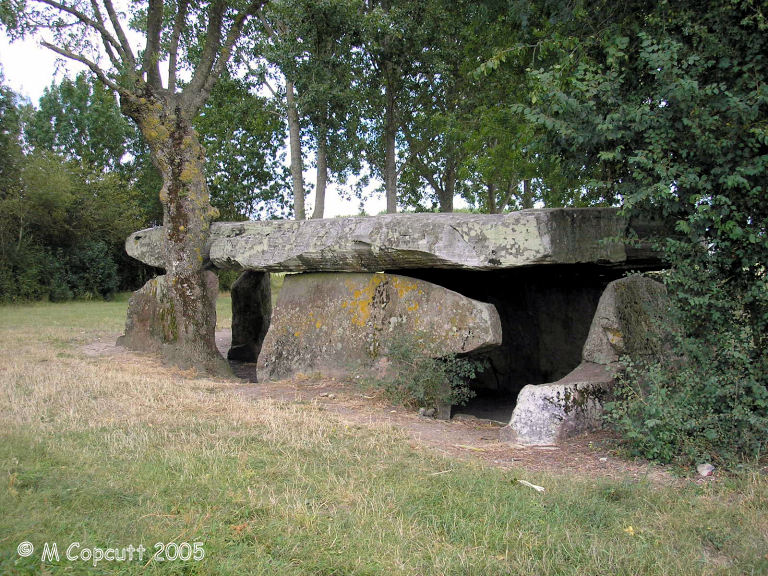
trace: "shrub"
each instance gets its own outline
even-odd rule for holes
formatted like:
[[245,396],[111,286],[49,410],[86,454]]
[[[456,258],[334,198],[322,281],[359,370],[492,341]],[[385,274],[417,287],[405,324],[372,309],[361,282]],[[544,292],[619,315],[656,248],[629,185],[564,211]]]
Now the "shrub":
[[33,300],[37,300],[43,297],[48,290],[49,276],[49,269],[51,261],[50,255],[40,246],[23,241],[17,245],[15,243],[4,247],[3,255],[0,259],[0,302],[11,302]]
[[230,291],[232,286],[242,272],[239,270],[218,270],[217,272],[219,283],[219,290],[222,292],[226,292]]
[[420,333],[406,333],[401,331],[396,333],[384,343],[385,356],[387,361],[386,370],[381,374],[369,380],[369,384],[382,389],[392,401],[408,406],[437,407],[443,404],[462,405],[476,395],[468,383],[485,368],[485,364],[479,360],[453,354],[441,355],[436,345],[432,344],[428,335]]
[[56,257],[51,257],[48,267],[48,299],[52,302],[62,302],[70,300],[74,298],[74,294],[70,288],[67,277],[67,259],[60,250]]
[[116,264],[108,246],[102,242],[89,242],[70,250],[64,257],[66,264],[66,284],[76,298],[89,299],[97,298],[110,299],[117,290],[119,282]]
[[[755,337],[750,316],[744,312],[741,299],[706,282],[679,284],[685,271],[681,268],[670,272],[667,285],[678,289],[670,294],[677,303],[680,330],[673,334],[669,353],[652,362],[636,362],[624,358],[625,371],[621,379],[616,400],[606,405],[607,419],[622,435],[632,453],[657,461],[690,464],[711,461],[727,466],[764,454],[768,445],[768,362]],[[701,307],[710,312],[710,323],[704,323]],[[700,309],[689,306],[693,300],[699,302]],[[703,294],[693,297],[696,292],[709,292],[709,300]]]

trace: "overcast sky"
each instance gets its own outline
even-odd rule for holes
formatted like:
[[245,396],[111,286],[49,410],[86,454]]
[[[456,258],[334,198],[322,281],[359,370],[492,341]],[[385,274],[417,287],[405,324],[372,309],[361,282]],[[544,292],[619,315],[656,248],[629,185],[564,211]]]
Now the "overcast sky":
[[[85,67],[73,62],[57,63],[56,55],[49,50],[40,46],[36,40],[30,39],[9,43],[6,35],[0,30],[0,67],[6,84],[16,92],[28,98],[36,105],[45,88],[49,86],[53,80],[60,81],[65,74],[73,76]],[[326,192],[325,217],[357,214],[359,210],[359,201],[355,199],[349,201],[341,200],[334,185],[330,184]],[[369,198],[365,205],[365,209],[368,214],[376,214],[386,209],[386,202],[383,196]],[[305,174],[305,181],[315,183],[314,170],[307,170]],[[307,197],[308,215],[314,203],[314,192]]]

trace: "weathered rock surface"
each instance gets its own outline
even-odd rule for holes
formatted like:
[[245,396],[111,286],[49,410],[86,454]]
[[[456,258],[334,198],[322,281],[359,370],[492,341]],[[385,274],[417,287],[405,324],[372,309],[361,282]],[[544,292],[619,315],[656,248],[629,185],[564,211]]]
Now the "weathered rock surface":
[[242,362],[256,362],[270,324],[272,311],[270,274],[265,272],[244,271],[233,284],[231,290],[232,316],[232,340],[227,359]]
[[[214,321],[210,333],[204,335],[200,340],[202,348],[198,350],[187,350],[182,356],[175,345],[179,337],[179,329],[173,309],[167,305],[170,297],[165,274],[149,280],[143,287],[132,294],[129,301],[125,332],[119,339],[117,343],[129,349],[160,354],[168,361],[182,367],[194,367],[198,365],[190,362],[188,358],[199,358],[206,359],[202,367],[213,373],[229,373],[229,367],[222,357],[210,357],[208,345],[215,347],[215,335],[213,331]],[[203,271],[205,278],[205,305],[209,313],[215,318],[215,305],[218,292],[218,279],[215,273],[208,271]]]
[[493,305],[476,301],[436,285],[402,276],[387,274],[353,273],[320,274],[287,275],[274,309],[271,324],[258,359],[257,373],[260,381],[284,378],[292,374],[319,371],[337,373],[369,368],[378,360],[386,356],[388,343],[399,334],[409,334],[414,340],[425,339],[428,345],[440,344],[440,354],[463,353],[491,348],[501,343],[501,327],[498,315]]
[[668,316],[668,301],[665,285],[646,277],[634,275],[610,283],[601,296],[582,354],[583,360],[603,364],[610,364],[618,361],[621,356],[626,355],[636,358],[645,358],[660,353],[659,344],[663,319]]
[[502,429],[501,439],[530,446],[553,444],[573,434],[600,427],[604,401],[611,391],[619,357],[625,355],[645,357],[659,353],[658,340],[661,328],[660,321],[669,305],[664,285],[645,277],[635,275],[610,282],[601,297],[582,352],[582,363],[565,377],[554,383],[525,386],[520,392],[509,425]]
[[[273,221],[218,223],[212,225],[210,243],[202,257],[210,266],[221,269],[244,269],[275,272],[376,271],[416,268],[448,268],[472,270],[494,270],[539,264],[601,263],[622,267],[638,268],[647,264],[658,266],[658,258],[647,246],[627,247],[619,240],[632,232],[646,239],[656,226],[652,223],[629,223],[613,208],[563,208],[558,209],[527,210],[501,215],[453,214],[400,214],[365,217],[296,221]],[[135,232],[126,240],[126,249],[129,255],[147,264],[163,267],[164,227]]]
[[613,384],[613,374],[609,367],[591,363],[583,363],[566,377],[555,383],[525,386],[518,395],[517,402],[510,423],[500,431],[500,440],[526,445],[551,445],[577,433],[600,427],[603,401]]

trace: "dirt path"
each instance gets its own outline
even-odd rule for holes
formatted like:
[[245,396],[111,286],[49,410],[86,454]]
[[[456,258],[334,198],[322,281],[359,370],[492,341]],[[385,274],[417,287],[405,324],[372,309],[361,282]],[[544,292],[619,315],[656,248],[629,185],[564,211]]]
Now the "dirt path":
[[358,391],[355,384],[324,377],[301,377],[277,382],[244,384],[236,390],[247,398],[271,398],[290,402],[311,403],[322,407],[350,424],[367,425],[384,423],[401,429],[408,434],[414,447],[427,449],[455,458],[478,461],[505,469],[516,468],[554,473],[577,472],[580,476],[630,479],[635,480],[646,478],[654,482],[673,483],[678,480],[666,470],[643,462],[628,461],[618,458],[610,447],[612,438],[605,432],[583,434],[557,446],[525,447],[499,441],[500,423],[459,415],[448,422],[417,415],[415,411],[390,404],[378,397]]
[[[636,480],[644,479],[665,484],[681,482],[665,468],[651,465],[642,461],[630,461],[619,458],[612,447],[612,438],[606,431],[580,435],[556,446],[527,447],[501,442],[499,438],[501,423],[460,414],[448,422],[418,415],[414,410],[390,404],[378,395],[363,391],[353,382],[319,375],[305,376],[275,382],[257,383],[255,364],[233,364],[233,372],[244,382],[234,389],[246,398],[269,398],[287,402],[312,403],[336,415],[344,422],[363,426],[383,423],[406,431],[413,447],[432,451],[454,458],[473,461],[506,469],[514,468],[560,474],[577,474],[582,477]],[[103,338],[81,348],[86,354],[95,356],[120,355],[129,361],[134,354],[114,345],[110,338]],[[217,331],[217,345],[225,355],[231,338],[230,330]]]
[[[505,469],[516,468],[554,473],[577,472],[582,476],[639,480],[645,478],[655,482],[672,483],[680,481],[667,470],[641,461],[627,461],[616,456],[611,435],[603,431],[581,435],[556,446],[529,447],[499,442],[500,423],[460,413],[448,422],[420,416],[413,410],[391,404],[373,394],[364,392],[353,382],[315,375],[268,383],[256,383],[255,364],[234,364],[233,370],[237,376],[248,382],[237,388],[240,394],[250,398],[270,398],[293,402],[314,403],[339,416],[342,420],[351,424],[366,425],[385,423],[404,430],[409,436],[414,447],[427,449],[455,458],[478,461]],[[217,345],[225,356],[232,335],[229,330],[217,331]]]

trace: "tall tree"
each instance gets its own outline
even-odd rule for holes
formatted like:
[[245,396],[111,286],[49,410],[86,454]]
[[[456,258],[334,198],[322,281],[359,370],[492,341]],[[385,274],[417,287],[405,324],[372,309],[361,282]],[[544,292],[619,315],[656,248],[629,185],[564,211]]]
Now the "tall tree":
[[365,9],[364,47],[369,66],[367,101],[367,116],[372,128],[369,137],[369,148],[366,158],[374,173],[383,180],[388,213],[395,213],[397,209],[397,183],[399,170],[398,163],[398,135],[402,136],[402,127],[405,116],[404,109],[408,107],[406,88],[407,81],[414,72],[414,64],[421,53],[423,42],[422,36],[423,26],[428,24],[425,13],[426,2],[412,2],[396,0],[367,0]]
[[226,75],[214,87],[211,98],[194,124],[206,153],[205,171],[213,205],[219,212],[219,217],[226,220],[261,219],[287,216],[290,212],[289,185],[283,151],[285,132],[280,108],[275,101],[254,93],[254,88],[247,79],[236,78]]
[[[259,10],[258,15],[265,34],[263,45],[260,51],[264,53],[272,66],[276,66],[281,72],[284,85],[284,93],[271,87],[268,81],[264,83],[276,98],[284,98],[284,106],[289,135],[289,161],[293,199],[294,217],[298,220],[306,219],[305,198],[306,191],[303,176],[303,158],[301,132],[301,124],[296,95],[295,78],[291,75],[290,64],[284,57],[282,46],[285,37],[289,35],[288,28],[281,19],[282,15],[280,9],[271,4],[269,11]],[[261,71],[260,75],[266,76],[265,72]]]
[[[130,15],[120,14],[111,0],[86,2],[61,0],[32,0],[19,6],[13,18],[3,11],[4,23],[16,34],[34,33],[42,37],[41,44],[61,56],[84,64],[102,82],[119,95],[122,112],[136,122],[150,150],[153,161],[163,180],[160,196],[163,206],[166,235],[166,271],[164,297],[157,304],[159,311],[153,318],[150,336],[155,345],[168,352],[178,363],[205,367],[210,370],[225,370],[225,364],[214,344],[215,314],[202,257],[216,210],[211,206],[204,171],[204,154],[193,123],[227,64],[247,25],[266,1],[227,2],[220,0],[200,4],[182,0],[172,1],[150,0],[146,3],[131,3]],[[129,41],[127,26],[132,21],[143,35],[143,48],[139,53]],[[180,82],[180,74],[188,74],[188,81]]]
[[4,197],[13,189],[18,188],[20,181],[22,151],[21,142],[22,123],[21,118],[22,113],[19,104],[17,95],[9,88],[4,85],[4,78],[0,70],[0,197]]
[[425,4],[426,15],[421,34],[423,46],[412,64],[415,74],[406,84],[411,103],[402,110],[404,135],[407,152],[400,189],[411,202],[418,204],[425,185],[430,191],[429,195],[442,212],[452,212],[454,198],[461,183],[459,179],[460,171],[465,159],[466,119],[469,113],[468,103],[472,102],[469,73],[471,64],[465,52],[466,36],[474,32],[466,21],[472,19],[473,3],[433,1]]
[[[20,193],[22,189],[23,154],[21,138],[22,134],[22,112],[17,95],[5,85],[3,77],[0,73],[0,208],[0,256],[5,262],[9,257],[7,251],[9,247],[14,246],[18,247],[21,243],[23,238],[23,207],[19,201]],[[22,224],[16,225],[18,219],[22,219]]]
[[[54,153],[68,161],[78,162],[85,171],[97,174],[111,173],[122,179],[124,186],[134,194],[146,217],[144,226],[156,225],[162,222],[162,207],[157,192],[161,186],[161,178],[153,165],[149,151],[135,124],[122,114],[115,93],[87,72],[81,72],[73,79],[65,77],[61,82],[52,84],[45,90],[25,127],[25,140],[37,152],[47,151]],[[131,260],[121,257],[126,265]]]
[[114,92],[87,73],[82,72],[73,80],[66,77],[59,83],[46,88],[26,129],[26,134],[33,146],[59,153],[69,159],[76,159],[94,168],[105,171],[121,169],[137,152],[139,135],[131,122],[121,114]]
[[[344,181],[347,175],[361,170],[360,107],[361,68],[359,44],[361,32],[360,14],[362,6],[360,0],[331,0],[323,2],[314,2],[306,0],[280,0],[270,4],[263,16],[263,23],[270,36],[270,45],[266,52],[270,61],[278,68],[285,79],[292,171],[297,173],[301,156],[298,150],[303,143],[314,151],[316,173],[315,184],[315,202],[312,218],[323,218],[326,185],[333,179]],[[297,216],[299,207],[304,205],[297,202]],[[298,199],[296,187],[293,194]]]

